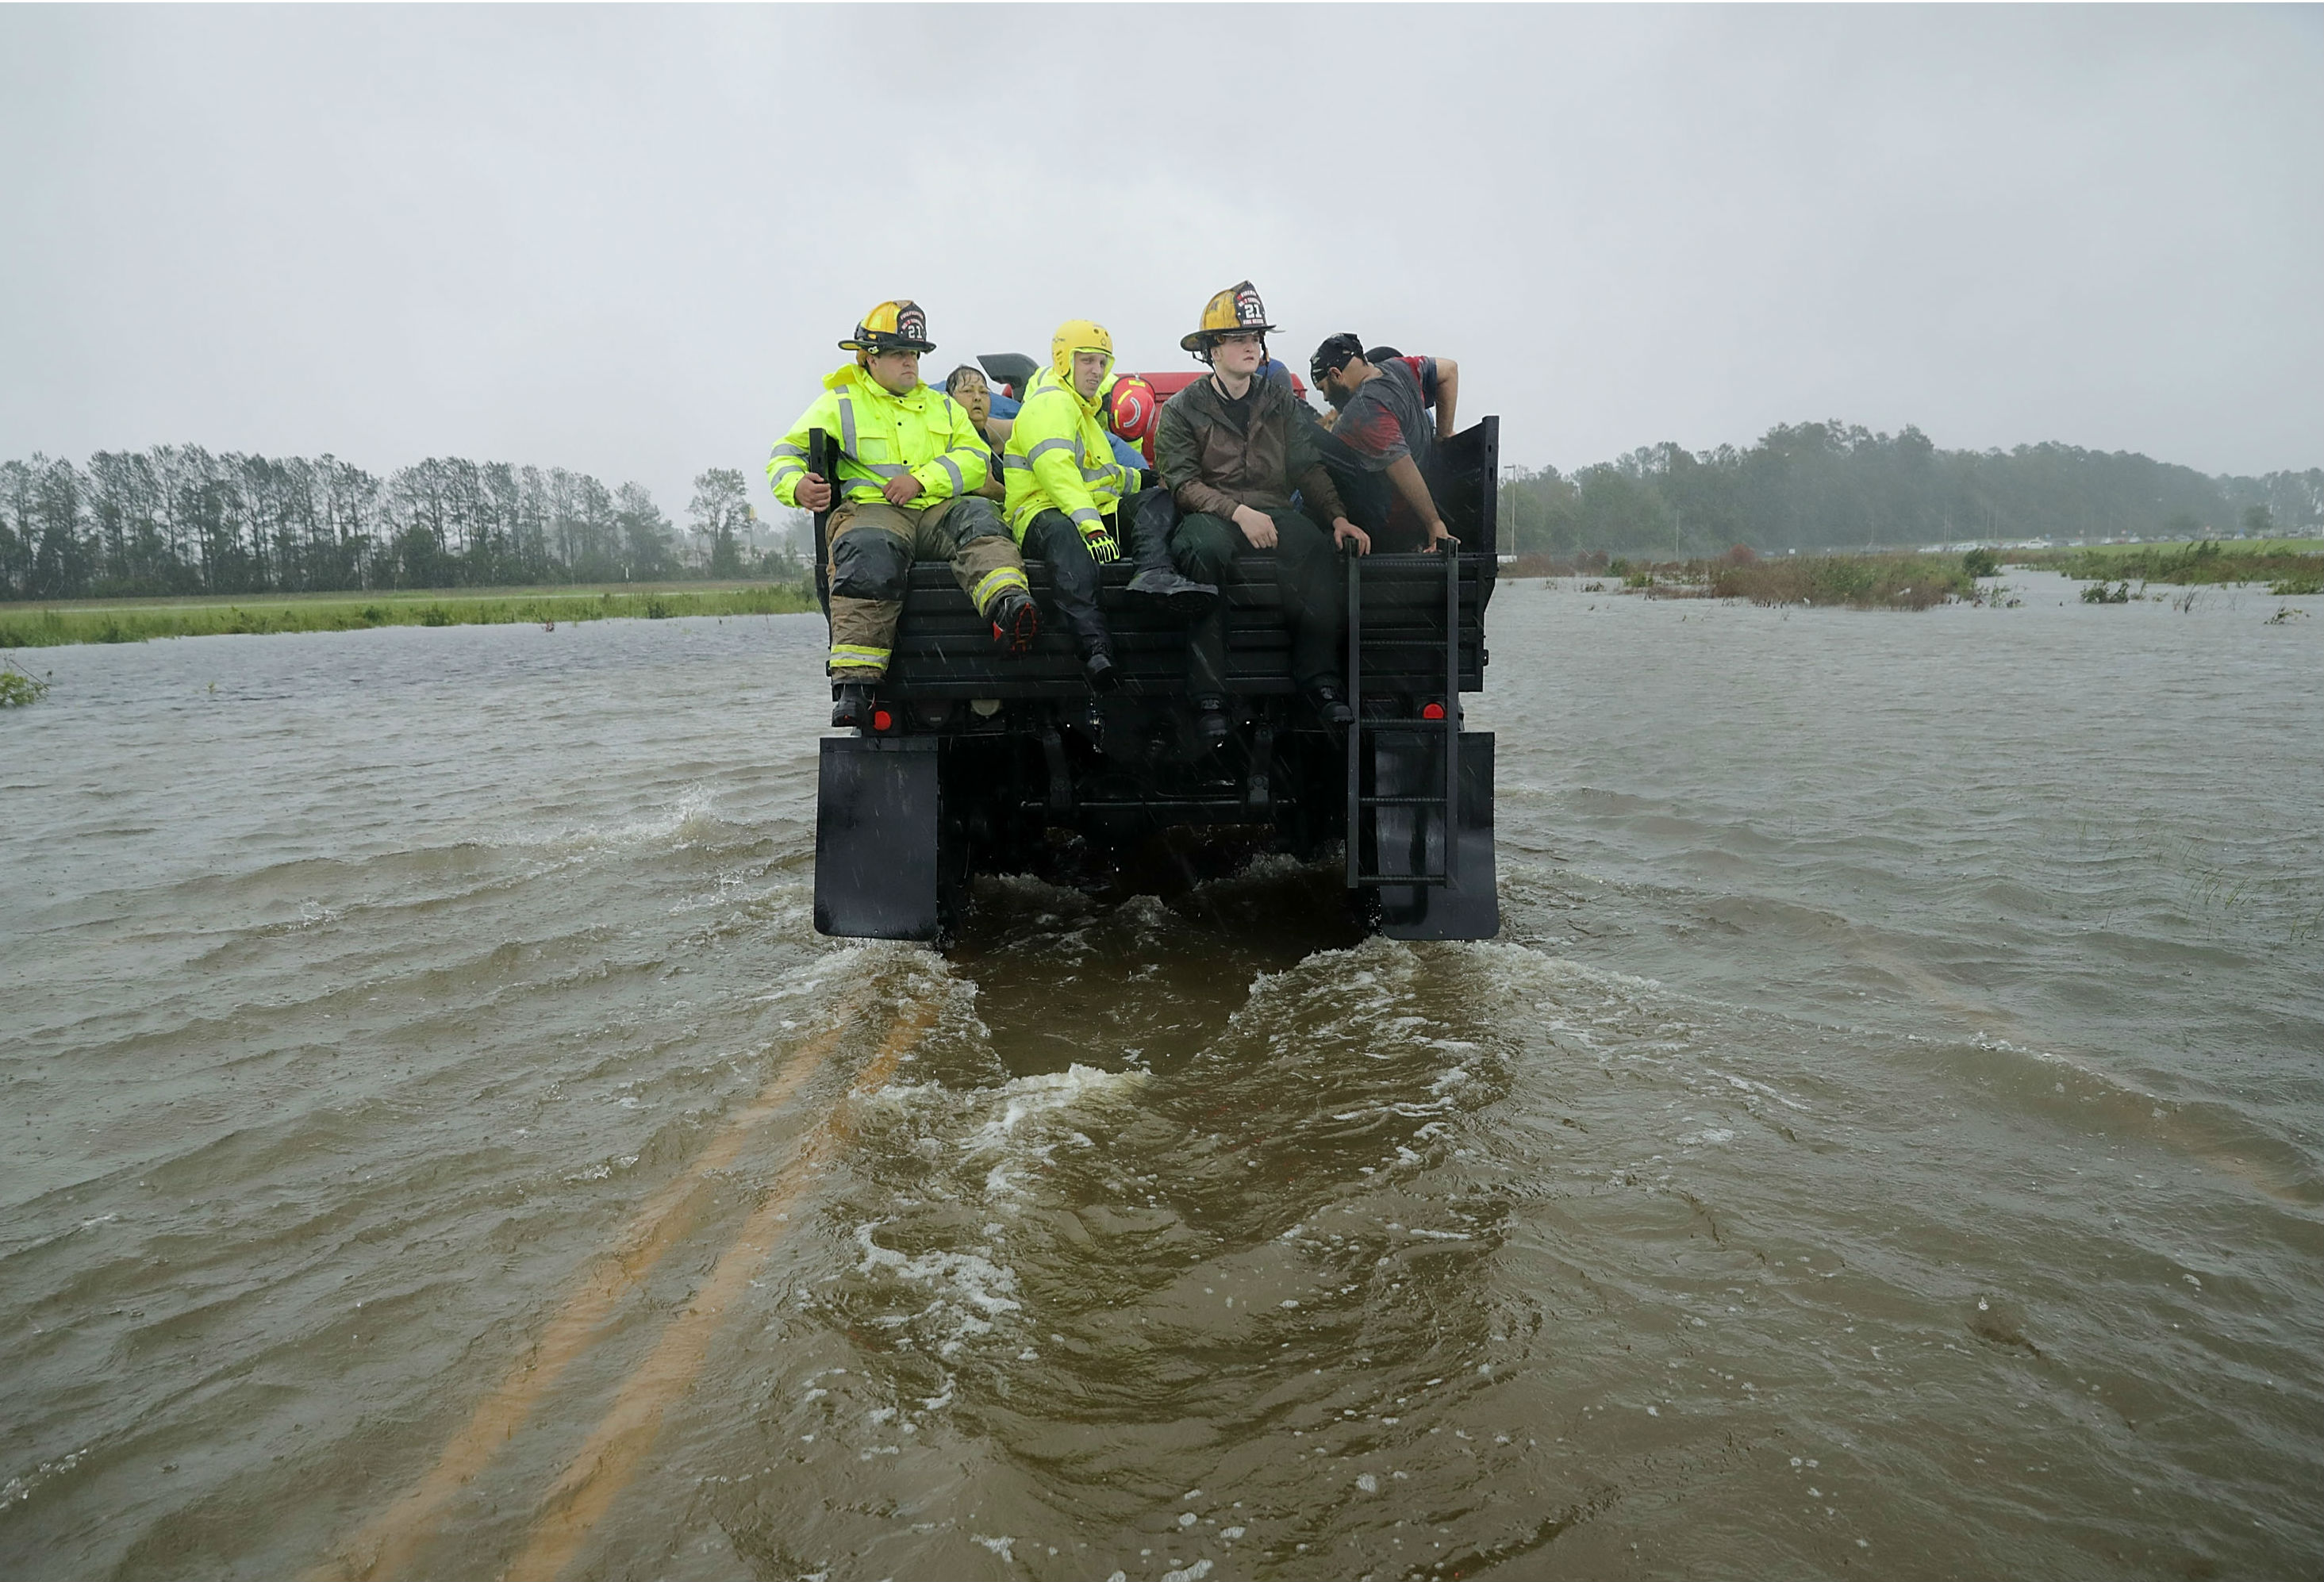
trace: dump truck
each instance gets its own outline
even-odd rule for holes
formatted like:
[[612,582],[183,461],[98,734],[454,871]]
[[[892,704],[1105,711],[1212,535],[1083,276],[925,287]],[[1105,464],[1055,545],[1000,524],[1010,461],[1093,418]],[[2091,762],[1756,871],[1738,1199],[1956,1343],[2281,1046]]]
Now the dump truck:
[[[914,566],[891,661],[863,724],[821,740],[813,922],[826,936],[944,942],[962,924],[979,876],[1044,871],[1062,844],[1120,860],[1198,829],[1236,832],[1307,861],[1338,851],[1349,902],[1360,925],[1404,940],[1489,939],[1499,929],[1493,840],[1494,735],[1464,729],[1462,694],[1480,692],[1488,660],[1483,622],[1497,569],[1498,418],[1489,417],[1440,444],[1434,492],[1458,553],[1344,555],[1349,727],[1327,729],[1299,694],[1289,668],[1289,639],[1271,576],[1223,586],[1232,735],[1214,750],[1200,739],[1187,683],[1186,625],[1128,597],[1129,559],[1103,566],[1101,595],[1124,685],[1093,700],[1071,637],[1053,613],[1045,564],[1026,562],[1045,628],[1030,654],[1004,656],[944,563]],[[1146,376],[1173,390],[1185,378]],[[1102,729],[1088,729],[1093,701]],[[825,560],[818,518],[817,567]]]

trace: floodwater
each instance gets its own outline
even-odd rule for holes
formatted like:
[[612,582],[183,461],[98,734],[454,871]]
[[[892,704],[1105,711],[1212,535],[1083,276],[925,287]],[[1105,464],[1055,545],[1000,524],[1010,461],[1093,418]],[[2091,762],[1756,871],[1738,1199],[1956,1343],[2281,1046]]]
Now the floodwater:
[[984,884],[971,933],[951,952],[823,941],[810,928],[817,626],[804,617],[208,639],[34,653],[51,698],[0,717],[0,1573],[11,1577],[978,1578],[2317,1576],[2324,1552],[2324,603],[2228,590],[2103,609],[2021,574],[2022,608],[1792,613],[1505,584],[1477,724],[1499,731],[1500,941],[1419,947],[1340,935],[1331,873],[1271,860],[1176,897],[1100,901],[1025,879]]

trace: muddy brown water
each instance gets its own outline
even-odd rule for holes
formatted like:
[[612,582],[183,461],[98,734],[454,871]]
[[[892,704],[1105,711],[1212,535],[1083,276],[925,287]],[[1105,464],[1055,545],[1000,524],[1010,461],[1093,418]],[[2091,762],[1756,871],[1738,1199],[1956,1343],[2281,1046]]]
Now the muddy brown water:
[[2024,607],[1896,616],[1775,612],[1505,585],[1476,723],[1499,731],[1502,939],[1418,947],[1342,935],[1331,874],[1272,859],[1169,897],[1097,898],[1023,878],[985,883],[972,930],[949,952],[823,941],[809,924],[817,629],[805,617],[382,631],[55,649],[51,700],[0,718],[0,1573],[14,1577],[1127,1578],[1813,1576],[2310,1576],[2324,1569],[2324,625],[2254,591],[2096,609],[2023,574]]

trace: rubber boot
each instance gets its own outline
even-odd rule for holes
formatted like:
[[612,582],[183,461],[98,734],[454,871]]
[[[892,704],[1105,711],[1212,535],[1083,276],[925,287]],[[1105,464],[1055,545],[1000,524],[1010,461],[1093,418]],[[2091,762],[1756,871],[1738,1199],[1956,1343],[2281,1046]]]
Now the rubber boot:
[[1103,694],[1118,690],[1122,683],[1119,670],[1110,652],[1101,651],[1090,654],[1084,661],[1083,667],[1085,678],[1093,694]]
[[1040,629],[1038,604],[1026,593],[1008,588],[993,600],[989,614],[996,647],[1010,657],[1020,657],[1030,650]]
[[1130,515],[1130,554],[1136,570],[1125,591],[1133,597],[1185,621],[1198,619],[1216,603],[1219,593],[1215,585],[1189,579],[1176,570],[1169,558],[1168,537],[1179,516],[1175,501],[1167,491],[1157,488],[1139,493]]
[[839,728],[860,728],[868,726],[872,713],[870,684],[851,681],[836,684],[831,724]]

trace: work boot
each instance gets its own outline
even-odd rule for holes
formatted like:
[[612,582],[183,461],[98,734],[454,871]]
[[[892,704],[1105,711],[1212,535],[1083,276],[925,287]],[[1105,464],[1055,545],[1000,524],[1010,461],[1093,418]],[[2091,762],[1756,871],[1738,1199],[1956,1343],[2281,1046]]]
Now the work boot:
[[1196,736],[1201,750],[1205,754],[1215,752],[1232,735],[1232,724],[1226,713],[1223,699],[1214,696],[1197,699],[1194,704],[1197,710]]
[[1308,701],[1322,722],[1333,730],[1343,729],[1354,720],[1353,713],[1342,696],[1338,683],[1323,683],[1308,689]]
[[1020,657],[1029,651],[1039,631],[1038,607],[1027,593],[1014,589],[1004,589],[995,599],[988,611],[996,646],[1011,657]]
[[831,723],[836,728],[860,728],[869,724],[872,712],[871,700],[872,688],[868,684],[850,681],[837,684],[834,690],[835,702]]
[[1128,593],[1176,619],[1189,621],[1199,618],[1212,608],[1219,595],[1215,585],[1189,579],[1169,566],[1143,568],[1131,578],[1127,586]]
[[1093,693],[1102,694],[1118,690],[1122,682],[1117,667],[1110,653],[1100,651],[1090,655],[1084,660],[1083,668],[1085,678]]

